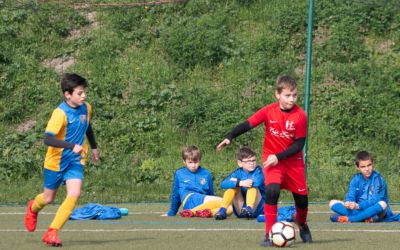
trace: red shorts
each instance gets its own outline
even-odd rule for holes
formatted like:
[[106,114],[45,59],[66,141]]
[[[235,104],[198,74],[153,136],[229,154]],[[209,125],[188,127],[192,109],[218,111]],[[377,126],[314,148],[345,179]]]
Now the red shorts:
[[269,167],[263,169],[264,173],[264,181],[265,185],[269,184],[274,183],[280,184],[280,189],[285,189],[297,194],[303,195],[307,195],[307,185],[305,175],[305,168],[303,163],[295,162],[281,161],[275,166]]

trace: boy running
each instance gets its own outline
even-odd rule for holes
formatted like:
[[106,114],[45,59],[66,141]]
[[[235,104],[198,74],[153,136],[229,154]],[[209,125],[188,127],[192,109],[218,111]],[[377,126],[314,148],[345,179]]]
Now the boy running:
[[58,236],[58,232],[63,226],[69,218],[77,203],[80,195],[83,178],[83,166],[85,165],[88,153],[88,149],[85,134],[92,149],[92,158],[95,162],[99,160],[99,156],[91,124],[92,107],[85,101],[86,97],[87,80],[76,74],[65,74],[61,81],[61,87],[64,97],[64,101],[54,110],[46,128],[44,142],[48,147],[44,165],[44,189],[43,193],[37,195],[34,200],[29,201],[25,218],[25,227],[30,232],[34,232],[36,228],[38,213],[48,204],[54,201],[59,186],[64,183],[66,184],[67,196],[59,208],[50,226],[42,239],[45,244],[57,247],[63,246]]

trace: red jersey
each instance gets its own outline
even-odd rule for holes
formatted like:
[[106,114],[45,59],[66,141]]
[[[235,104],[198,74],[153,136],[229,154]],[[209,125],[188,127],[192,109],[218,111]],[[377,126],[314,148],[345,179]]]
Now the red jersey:
[[[265,162],[269,155],[283,152],[297,139],[306,137],[307,129],[307,120],[305,112],[296,104],[290,112],[283,112],[280,108],[279,103],[275,102],[260,109],[249,118],[247,120],[251,125],[254,128],[264,122],[266,128],[264,140],[262,161]],[[297,161],[303,158],[302,151],[300,151],[295,154],[281,161],[288,161],[295,160]]]

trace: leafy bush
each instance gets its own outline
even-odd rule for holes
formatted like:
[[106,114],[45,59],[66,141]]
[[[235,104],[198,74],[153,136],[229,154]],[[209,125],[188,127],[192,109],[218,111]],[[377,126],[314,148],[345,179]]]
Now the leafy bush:
[[228,50],[232,45],[232,41],[229,37],[229,30],[226,24],[226,17],[222,16],[215,16],[207,14],[197,18],[182,18],[178,19],[168,27],[163,30],[161,34],[162,45],[169,58],[183,69],[192,68],[196,65],[216,65],[229,56]]

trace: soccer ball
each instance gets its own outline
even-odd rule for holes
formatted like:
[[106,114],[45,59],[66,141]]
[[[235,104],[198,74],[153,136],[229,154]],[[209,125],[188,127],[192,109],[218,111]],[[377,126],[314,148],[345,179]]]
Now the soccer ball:
[[282,221],[274,224],[271,229],[269,233],[270,240],[271,240],[274,246],[281,247],[287,247],[292,246],[295,240],[295,230],[292,224],[288,222],[284,221]]

